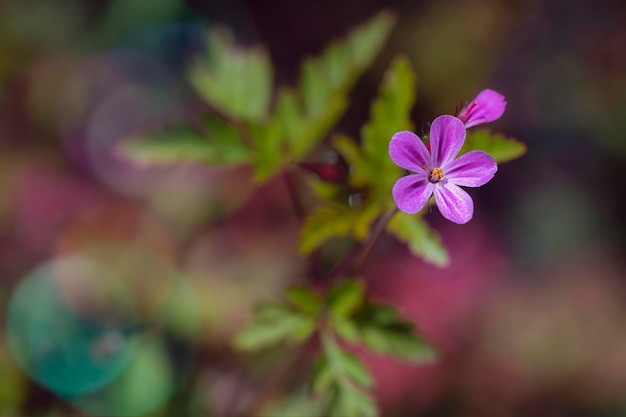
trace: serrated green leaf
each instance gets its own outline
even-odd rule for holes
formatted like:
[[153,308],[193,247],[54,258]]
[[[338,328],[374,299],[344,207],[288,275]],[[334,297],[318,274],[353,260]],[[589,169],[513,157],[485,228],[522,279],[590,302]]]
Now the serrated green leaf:
[[323,351],[315,366],[313,385],[315,392],[319,393],[331,390],[331,399],[329,407],[329,415],[335,415],[361,417],[377,415],[377,410],[373,399],[368,390],[373,384],[373,380],[370,374],[358,357],[342,349],[329,333],[321,333]]
[[235,128],[215,118],[206,118],[205,123],[206,130],[203,134],[186,127],[180,127],[170,128],[146,137],[132,138],[124,142],[120,149],[121,153],[135,162],[142,164],[167,164],[196,162],[212,165],[221,165],[245,163],[250,159],[250,152],[242,143],[239,133]]
[[312,389],[315,394],[320,394],[328,390],[332,384],[335,378],[329,366],[326,358],[324,355],[320,355],[316,361],[313,372],[312,385]]
[[413,324],[400,318],[393,307],[374,304],[366,304],[357,314],[355,318],[360,331],[362,342],[369,348],[376,352],[393,356],[405,360],[418,362],[432,360],[437,356],[433,348],[415,333]]
[[306,255],[316,249],[329,239],[349,236],[358,241],[362,241],[369,235],[371,224],[380,216],[388,210],[389,196],[384,200],[370,198],[362,207],[352,207],[327,201],[326,205],[315,208],[304,221],[300,236],[300,252]]
[[420,257],[425,261],[440,267],[448,266],[449,262],[447,251],[441,240],[439,234],[426,223],[423,218],[417,215],[411,215],[401,212],[397,212],[387,226],[387,231],[393,234],[400,240],[408,244],[410,249],[413,254]]
[[236,349],[246,351],[254,351],[282,342],[287,342],[298,343],[309,337],[315,328],[315,324],[311,317],[303,315],[288,308],[280,304],[272,303],[261,306],[255,313],[250,323],[241,330],[235,337],[233,342]]
[[346,159],[351,165],[351,183],[356,187],[369,187],[375,189],[374,195],[389,194],[389,190],[403,171],[389,159],[388,150],[389,142],[394,133],[403,130],[411,130],[410,112],[415,100],[415,79],[408,60],[404,57],[400,56],[395,58],[386,72],[379,90],[379,95],[372,104],[370,114],[370,119],[363,127],[361,131],[361,149],[344,137],[337,137],[334,143],[336,148]]
[[316,315],[321,306],[321,297],[308,287],[299,286],[301,287],[291,287],[287,289],[286,294],[287,299],[299,309],[303,312],[310,315]]
[[361,386],[366,388],[370,388],[373,384],[373,380],[370,374],[361,361],[358,357],[345,351],[341,351],[341,353],[343,364],[343,368],[347,377],[351,379]]
[[346,208],[336,205],[332,206],[324,206],[314,209],[304,222],[300,234],[299,248],[301,253],[306,254],[310,253],[326,241],[334,237],[347,236],[352,226],[352,213]]
[[248,125],[248,131],[253,142],[252,159],[253,157],[255,168],[255,181],[260,182],[264,181],[280,170],[284,163],[285,145],[284,145],[282,128],[276,119],[273,119],[269,122],[264,124],[252,123]]
[[371,387],[373,383],[372,379],[369,373],[365,368],[357,357],[341,349],[333,339],[327,335],[322,335],[322,343],[326,357],[327,364],[331,368],[331,372],[336,375],[336,380],[350,380],[359,385],[366,388]]
[[364,287],[362,282],[357,280],[346,280],[331,288],[328,295],[328,307],[336,314],[342,316],[350,316],[362,303],[364,299]]
[[365,326],[361,328],[361,333],[364,344],[374,351],[383,354],[390,355],[403,360],[419,362],[426,361],[433,361],[436,357],[436,351],[423,340],[411,334],[405,332],[395,331],[388,328],[383,328],[372,326]]
[[388,152],[389,141],[395,132],[402,130],[412,130],[413,125],[410,119],[410,113],[416,97],[415,78],[408,59],[403,56],[398,56],[393,60],[385,74],[378,95],[371,108],[370,120],[362,128],[361,135],[363,147],[368,156],[374,158],[383,156],[385,161],[389,161]]
[[520,157],[525,154],[527,148],[525,144],[512,138],[507,138],[500,134],[493,133],[488,130],[482,129],[468,132],[466,139],[459,155],[466,153],[473,150],[480,150],[489,154],[499,163],[507,162]]
[[305,111],[309,118],[318,119],[338,92],[345,92],[350,89],[360,74],[371,62],[382,46],[393,24],[394,18],[389,14],[383,12],[360,27],[354,30],[341,42],[331,44],[319,57],[306,59],[303,63],[299,86],[302,96]]
[[374,417],[378,415],[378,411],[376,405],[372,396],[352,385],[344,383],[342,384],[337,384],[335,394],[330,406],[330,413],[332,416],[353,417]]
[[336,314],[331,314],[331,325],[333,329],[337,334],[341,338],[349,342],[358,342],[360,339],[360,335],[359,330],[356,324],[351,320],[345,316]]
[[260,121],[266,118],[273,88],[272,69],[269,57],[265,49],[260,47],[244,49],[235,45],[231,34],[223,29],[217,29],[212,32],[207,42],[207,49],[205,55],[201,56],[190,68],[189,75],[191,83],[202,97],[210,104],[220,111],[235,119],[250,121]]

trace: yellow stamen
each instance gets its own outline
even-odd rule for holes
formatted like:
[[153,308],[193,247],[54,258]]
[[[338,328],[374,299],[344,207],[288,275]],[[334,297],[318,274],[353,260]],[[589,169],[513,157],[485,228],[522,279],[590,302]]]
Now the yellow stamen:
[[429,181],[433,183],[439,182],[440,180],[444,178],[444,174],[443,170],[439,167],[435,167],[430,173],[429,177]]

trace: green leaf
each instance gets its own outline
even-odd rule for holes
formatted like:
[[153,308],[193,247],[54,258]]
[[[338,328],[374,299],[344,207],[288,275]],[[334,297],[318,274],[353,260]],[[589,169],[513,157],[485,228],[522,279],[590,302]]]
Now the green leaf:
[[315,328],[315,322],[312,317],[303,315],[290,309],[282,304],[272,303],[268,303],[258,308],[249,324],[242,329],[236,336],[234,340],[234,345],[236,349],[246,351],[255,351],[282,342],[298,343],[307,339],[313,332]]
[[384,161],[390,161],[388,154],[389,141],[395,132],[402,130],[413,130],[413,125],[410,119],[410,113],[416,98],[416,81],[408,59],[403,56],[398,56],[393,60],[384,76],[377,99],[373,102],[369,122],[361,129],[362,146],[369,157],[374,159],[384,156]]
[[314,392],[320,394],[330,391],[329,415],[361,417],[378,415],[376,405],[369,391],[373,384],[373,380],[369,372],[356,356],[342,349],[335,341],[330,333],[322,333],[321,338],[323,350],[315,365],[312,384]]
[[393,234],[400,240],[408,244],[411,252],[415,255],[420,257],[425,261],[440,267],[448,266],[449,262],[449,258],[446,249],[441,240],[439,234],[426,223],[423,218],[418,215],[409,215],[402,212],[397,212],[387,226],[387,231]]
[[284,166],[302,159],[326,136],[344,113],[347,107],[349,90],[378,53],[392,26],[393,18],[387,13],[382,13],[352,32],[342,41],[333,43],[318,57],[306,59],[303,63],[297,88],[282,88],[278,91],[275,111],[272,119],[260,124],[270,126],[257,126],[257,132],[251,133],[256,144],[255,161],[257,169],[256,180],[263,181],[269,178]]
[[323,336],[322,340],[324,351],[328,365],[336,376],[338,380],[343,379],[348,379],[363,387],[368,388],[372,386],[373,381],[369,373],[357,357],[341,349],[331,337]]
[[302,95],[305,112],[310,119],[321,119],[325,113],[328,106],[338,92],[345,92],[350,89],[358,77],[367,67],[378,53],[384,42],[393,24],[394,20],[390,14],[383,12],[360,27],[352,31],[345,40],[330,45],[319,57],[306,59],[303,64],[299,84],[299,89]]
[[328,305],[331,310],[338,315],[343,316],[350,316],[362,303],[364,299],[364,287],[361,281],[355,280],[345,280],[329,290],[328,299]]
[[336,314],[332,314],[330,323],[334,331],[343,339],[349,342],[356,342],[360,341],[360,333],[358,328],[356,324],[350,319],[344,316]]
[[484,129],[468,132],[465,142],[459,154],[460,155],[473,150],[480,150],[489,154],[499,163],[507,162],[520,157],[526,153],[527,148],[525,144],[516,140],[511,138],[507,138],[500,134],[496,134]]
[[242,144],[239,132],[231,126],[216,118],[207,118],[204,125],[206,132],[201,134],[187,127],[177,127],[168,129],[146,137],[132,138],[124,142],[120,149],[121,153],[135,162],[142,164],[202,163],[210,165],[223,165],[244,163],[249,160],[250,154],[246,147]]
[[325,355],[320,355],[317,359],[314,366],[313,372],[312,385],[312,389],[314,393],[319,395],[328,390],[331,386],[333,382],[335,377],[331,369],[328,365],[328,362]]
[[364,326],[361,329],[362,339],[365,345],[374,351],[383,354],[390,355],[403,360],[419,362],[426,361],[433,361],[436,357],[436,351],[423,340],[407,332],[402,331],[398,331],[388,327]]
[[371,198],[359,207],[353,207],[337,201],[325,201],[325,205],[317,206],[307,217],[300,232],[300,253],[309,254],[330,239],[349,236],[358,241],[364,240],[369,234],[371,224],[383,213],[387,211],[393,202],[387,197],[383,199]]
[[255,181],[260,182],[265,181],[278,171],[282,167],[285,162],[285,145],[283,139],[283,132],[277,119],[273,119],[269,122],[264,124],[256,123],[252,123],[247,126],[253,143],[252,155],[255,167]]
[[355,143],[345,136],[339,136],[334,139],[334,146],[351,165],[351,183],[356,187],[368,187],[373,190],[374,195],[390,195],[389,191],[402,172],[390,159],[388,153],[389,142],[394,133],[401,130],[412,130],[412,124],[410,120],[410,112],[415,100],[415,79],[408,60],[403,55],[394,59],[384,76],[378,96],[371,106],[370,119],[361,131],[361,150]]
[[436,351],[427,343],[416,334],[412,323],[401,319],[392,307],[374,304],[366,304],[357,314],[355,318],[361,333],[361,340],[368,347],[376,352],[393,356],[405,360],[419,362],[433,360],[436,356]]
[[336,384],[336,389],[334,397],[329,408],[331,416],[354,417],[374,417],[378,415],[378,411],[376,405],[372,396],[352,385],[346,383]]
[[332,206],[324,206],[314,209],[311,213],[305,220],[302,226],[300,234],[299,249],[302,254],[309,254],[330,238],[348,235],[352,227],[353,218],[351,212],[348,207],[334,205]]
[[269,57],[265,49],[259,46],[246,49],[241,48],[235,45],[231,34],[223,29],[215,29],[208,38],[206,53],[197,60],[190,68],[189,75],[191,83],[204,99],[218,110],[237,120],[258,121],[266,119],[273,88],[272,69]]
[[297,287],[291,287],[287,289],[286,294],[287,299],[299,309],[303,312],[310,315],[316,315],[321,306],[321,297],[308,287],[301,286]]
[[393,18],[387,13],[382,13],[353,31],[344,40],[330,44],[319,57],[308,58],[303,62],[297,90],[284,88],[279,91],[275,116],[279,120],[287,146],[287,159],[296,161],[302,158],[326,136],[346,110],[348,102],[348,93],[357,79],[370,64],[378,53],[392,26]]

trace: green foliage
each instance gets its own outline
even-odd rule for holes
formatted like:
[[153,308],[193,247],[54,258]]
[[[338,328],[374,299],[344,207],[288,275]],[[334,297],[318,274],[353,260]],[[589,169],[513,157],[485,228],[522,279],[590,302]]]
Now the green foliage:
[[401,212],[397,212],[387,226],[387,231],[395,236],[400,240],[407,243],[411,252],[415,255],[420,257],[425,261],[440,267],[448,266],[449,260],[447,252],[438,233],[428,225],[420,215],[411,215]]
[[260,306],[255,313],[250,323],[237,334],[234,340],[234,345],[237,349],[245,351],[255,351],[273,345],[286,342],[296,344],[308,339],[315,329],[315,321],[313,317],[301,313],[283,304],[277,303],[267,303]]
[[[256,181],[264,181],[286,166],[301,160],[322,140],[327,136],[347,108],[349,91],[380,50],[393,24],[393,18],[387,13],[382,13],[349,33],[342,41],[333,43],[317,57],[305,59],[296,88],[283,87],[276,92],[276,107],[271,109],[270,104],[274,90],[272,66],[267,51],[261,47],[242,48],[235,44],[231,34],[221,29],[212,31],[208,38],[205,53],[196,60],[189,70],[189,79],[194,88],[221,119],[212,118],[207,134],[189,129],[176,129],[130,141],[121,147],[122,153],[140,163],[176,163],[194,161],[210,164],[231,164],[245,162],[254,163]],[[362,228],[353,230],[356,235],[363,236],[367,233]]]
[[368,390],[373,386],[373,381],[368,371],[357,357],[341,348],[330,334],[322,334],[322,344],[323,350],[315,366],[312,387],[317,394],[330,393],[329,415],[335,416],[358,417],[377,416],[376,406],[372,397]]
[[350,181],[355,188],[369,187],[375,196],[383,194],[389,196],[389,191],[402,172],[391,160],[388,155],[389,142],[394,133],[401,130],[411,130],[410,112],[415,100],[416,93],[415,86],[415,79],[408,60],[403,55],[394,59],[384,76],[379,92],[378,98],[374,101],[371,108],[370,119],[363,127],[361,131],[361,147],[354,141],[344,136],[335,137],[334,144],[336,148],[343,156],[353,169]]
[[500,134],[493,133],[488,130],[482,129],[468,132],[465,142],[459,154],[460,155],[473,150],[480,150],[489,154],[494,158],[496,162],[501,163],[510,161],[520,157],[526,153],[526,145],[523,143],[511,138],[507,138]]
[[301,343],[311,337],[316,329],[320,329],[322,350],[314,366],[311,388],[315,394],[326,396],[330,415],[362,417],[377,415],[375,403],[369,390],[373,387],[373,378],[358,358],[341,347],[337,339],[361,344],[377,352],[412,361],[423,361],[434,357],[434,350],[415,334],[412,323],[401,319],[394,308],[367,302],[362,281],[355,279],[347,279],[340,282],[328,289],[324,296],[304,286],[291,287],[286,290],[287,303],[266,303],[259,307],[248,324],[234,339],[235,348],[246,351],[253,351],[281,343]]
[[286,298],[297,308],[304,313],[309,315],[316,316],[322,305],[322,300],[320,296],[308,287],[303,287],[300,286],[296,287],[291,287],[286,290]]
[[257,47],[246,49],[237,47],[234,43],[231,34],[227,31],[217,29],[208,37],[206,53],[196,61],[189,71],[189,77],[192,84],[200,95],[217,110],[237,120],[258,121],[265,119],[267,115],[273,87],[271,62],[265,48]]
[[[276,134],[270,137],[252,134],[256,146],[263,150],[256,153],[257,179],[262,181],[268,178],[285,165],[301,159],[317,145],[329,132],[346,110],[348,102],[348,93],[358,78],[374,59],[391,29],[393,19],[388,13],[382,13],[353,31],[342,41],[333,43],[318,57],[306,59],[302,66],[297,88],[283,88],[278,92],[276,109],[273,118],[269,123],[273,126],[271,131]],[[274,153],[264,152],[266,139],[272,142],[271,148]]]
[[341,316],[349,316],[361,305],[364,299],[364,287],[362,282],[357,280],[345,280],[340,283],[329,290],[327,301],[329,309],[334,313]]
[[370,303],[366,303],[360,311],[355,315],[354,319],[360,329],[363,344],[376,352],[389,355],[404,360],[419,362],[435,359],[435,350],[422,339],[416,335],[413,324],[400,318],[393,307]]
[[243,163],[249,161],[250,153],[241,140],[240,132],[220,119],[213,117],[208,117],[203,120],[204,132],[200,133],[188,127],[174,127],[147,137],[133,138],[126,141],[120,149],[123,154],[135,162],[142,164],[163,164],[197,162],[212,165],[226,165]]
[[415,80],[407,58],[397,57],[386,72],[377,98],[372,105],[370,119],[361,130],[361,147],[353,140],[343,135],[334,135],[333,145],[351,166],[350,177],[351,186],[356,190],[363,190],[364,200],[360,205],[350,205],[340,192],[326,194],[331,198],[322,198],[322,205],[312,211],[302,227],[300,238],[300,250],[304,253],[310,253],[331,238],[350,236],[359,242],[368,235],[372,222],[393,207],[390,190],[402,171],[388,158],[388,143],[393,134],[399,130],[411,129],[410,111],[415,99]]
[[434,356],[434,350],[423,340],[415,334],[415,330],[412,323],[401,318],[393,307],[372,303],[366,300],[362,283],[356,280],[346,280],[329,289],[327,301],[330,312],[330,321],[331,327],[337,335],[349,342],[360,343],[376,352],[393,356],[405,360],[416,361],[431,360]]
[[378,203],[368,205],[356,208],[351,207],[350,205],[338,202],[326,201],[326,205],[317,207],[307,216],[300,232],[300,241],[299,248],[301,253],[306,254],[310,253],[319,247],[329,239],[346,236],[350,236],[356,240],[360,241],[367,237],[371,224],[379,214],[380,208]]

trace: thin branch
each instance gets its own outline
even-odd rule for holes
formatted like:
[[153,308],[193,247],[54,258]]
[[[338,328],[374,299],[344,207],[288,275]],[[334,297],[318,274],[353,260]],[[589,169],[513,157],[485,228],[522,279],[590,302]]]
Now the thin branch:
[[360,272],[372,253],[376,245],[380,239],[387,225],[394,215],[397,213],[398,209],[394,207],[378,219],[371,233],[367,242],[363,246],[356,260],[352,265],[350,272],[353,274]]

